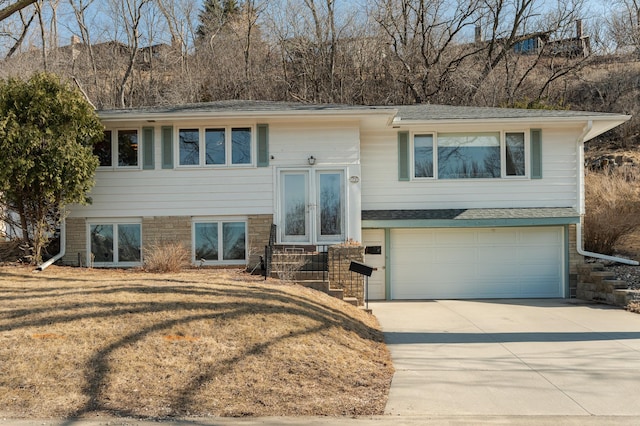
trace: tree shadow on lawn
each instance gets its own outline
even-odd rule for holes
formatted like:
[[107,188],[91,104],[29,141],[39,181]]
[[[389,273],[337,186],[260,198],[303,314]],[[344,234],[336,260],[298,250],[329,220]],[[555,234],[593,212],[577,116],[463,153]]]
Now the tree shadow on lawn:
[[[188,315],[154,322],[119,338],[94,354],[85,362],[85,384],[81,390],[87,402],[69,416],[70,421],[92,412],[107,412],[113,415],[129,417],[141,416],[135,410],[115,409],[107,404],[103,390],[109,386],[110,359],[116,351],[141,341],[153,333],[162,332],[168,333],[177,326],[190,324],[195,321],[221,318],[231,321],[254,315],[286,314],[313,320],[317,325],[274,337],[267,341],[259,342],[245,348],[233,356],[213,364],[208,365],[208,369],[193,377],[171,399],[171,416],[187,413],[191,410],[199,390],[218,376],[231,371],[233,367],[247,357],[261,353],[281,342],[316,333],[334,327],[353,332],[360,338],[377,342],[383,341],[381,332],[338,310],[309,299],[288,293],[277,288],[250,283],[244,286],[225,284],[215,284],[215,288],[195,285],[166,285],[167,280],[161,278],[145,280],[149,282],[160,281],[162,286],[137,285],[107,286],[71,290],[67,287],[33,288],[16,294],[6,295],[8,289],[0,287],[0,300],[6,302],[43,297],[63,300],[66,295],[94,297],[113,295],[142,295],[151,297],[164,295],[197,297],[199,301],[153,301],[117,303],[112,302],[50,303],[37,308],[7,309],[0,317],[0,331],[12,331],[29,327],[50,327],[76,321],[149,313],[184,313]],[[230,297],[235,301],[224,301]]]

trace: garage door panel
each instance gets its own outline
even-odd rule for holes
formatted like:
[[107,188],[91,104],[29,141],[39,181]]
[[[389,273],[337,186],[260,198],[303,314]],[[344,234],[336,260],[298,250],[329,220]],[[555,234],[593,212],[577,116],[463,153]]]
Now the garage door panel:
[[441,246],[453,246],[457,247],[461,245],[470,245],[476,243],[476,235],[462,232],[451,232],[450,234],[446,235],[436,231],[432,231],[436,233],[435,234],[434,241]]
[[459,264],[460,258],[464,258],[471,259],[475,258],[477,252],[475,248],[469,248],[465,247],[457,248],[447,247],[443,247],[438,250],[434,250],[435,254],[435,261],[443,263],[452,263]]
[[485,264],[490,264],[492,267],[501,266],[508,263],[502,259],[510,259],[514,255],[512,247],[507,247],[499,246],[497,247],[483,247],[478,250],[477,256],[480,263]]
[[509,231],[495,232],[495,230],[490,230],[488,231],[484,231],[478,232],[478,243],[482,245],[512,245],[517,243],[518,237],[518,233],[515,231]]
[[562,297],[564,280],[564,229],[560,227],[518,228],[422,229],[400,229],[391,231],[391,277],[392,299],[469,298]]

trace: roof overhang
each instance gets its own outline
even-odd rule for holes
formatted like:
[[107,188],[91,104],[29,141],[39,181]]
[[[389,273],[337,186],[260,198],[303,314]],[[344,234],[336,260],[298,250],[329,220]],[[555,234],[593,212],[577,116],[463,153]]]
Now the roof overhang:
[[562,117],[524,117],[480,118],[463,118],[428,120],[403,120],[398,117],[394,118],[392,124],[395,128],[432,127],[437,126],[466,125],[483,125],[492,124],[507,125],[511,124],[516,125],[525,125],[528,127],[543,127],[556,126],[560,127],[573,126],[585,127],[590,122],[592,123],[591,128],[585,135],[585,141],[593,138],[601,134],[622,124],[631,119],[631,115],[615,114],[589,115],[585,114],[580,116]]
[[99,118],[104,122],[116,121],[121,122],[145,121],[149,122],[162,121],[186,121],[208,119],[237,119],[280,120],[346,120],[366,121],[371,120],[379,123],[383,122],[389,127],[397,113],[397,109],[389,107],[369,107],[351,108],[347,107],[317,108],[310,107],[301,109],[264,110],[256,109],[190,109],[186,108],[182,109],[161,108],[148,110],[140,109],[131,109],[98,111]]
[[553,226],[561,226],[580,223],[580,215],[572,208],[509,208],[497,209],[446,209],[424,210],[366,210],[362,212],[362,228],[429,228],[508,227]]

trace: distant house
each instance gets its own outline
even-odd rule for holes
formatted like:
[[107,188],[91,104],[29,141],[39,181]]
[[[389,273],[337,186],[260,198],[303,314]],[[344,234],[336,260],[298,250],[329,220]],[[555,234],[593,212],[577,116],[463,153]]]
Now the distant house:
[[[554,56],[571,57],[576,58],[589,56],[591,52],[590,41],[590,37],[583,35],[582,20],[576,20],[576,36],[572,37],[555,40],[551,39],[551,32],[542,32],[528,33],[521,36],[513,46],[514,53],[525,55],[537,55],[541,53],[546,56]],[[482,42],[481,34],[481,30],[478,26],[476,29],[476,43]]]
[[458,107],[432,105],[390,106],[343,106],[251,101],[229,101],[179,106],[99,111],[99,115],[106,128],[104,141],[95,148],[101,163],[89,206],[73,206],[66,221],[66,263],[75,265],[79,257],[100,267],[141,265],[145,248],[160,240],[180,242],[190,249],[193,264],[254,266],[270,237],[271,224],[276,224],[276,244],[324,246],[354,240],[366,245],[366,263],[378,266],[370,281],[371,299],[543,297],[569,297],[569,286],[582,259],[576,248],[576,232],[584,212],[583,143],[629,119],[626,115],[587,112]]

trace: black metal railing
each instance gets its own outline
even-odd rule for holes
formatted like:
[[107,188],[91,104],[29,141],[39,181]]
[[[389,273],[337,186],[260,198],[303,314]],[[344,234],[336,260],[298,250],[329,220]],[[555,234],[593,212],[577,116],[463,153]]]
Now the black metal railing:
[[285,280],[295,281],[297,280],[331,282],[332,287],[343,288],[347,294],[361,295],[364,281],[362,276],[349,271],[349,265],[352,259],[346,256],[344,250],[330,250],[330,245],[282,244],[276,244],[277,227],[274,223],[271,227],[269,242],[265,249],[263,261],[263,268],[265,279],[273,275]]
[[265,280],[271,275],[272,271],[272,265],[273,253],[276,240],[277,227],[275,224],[271,224],[270,233],[268,244],[265,248],[265,252],[263,260],[263,268]]

